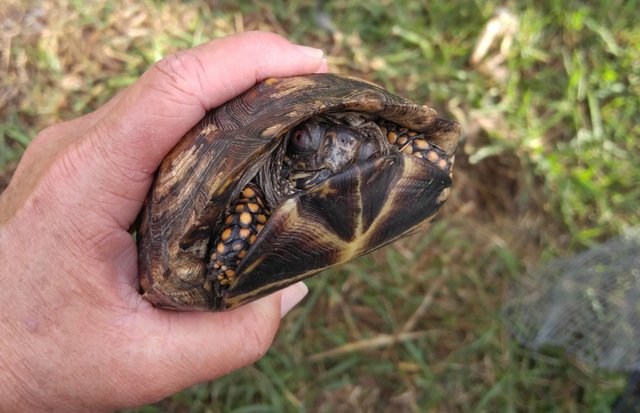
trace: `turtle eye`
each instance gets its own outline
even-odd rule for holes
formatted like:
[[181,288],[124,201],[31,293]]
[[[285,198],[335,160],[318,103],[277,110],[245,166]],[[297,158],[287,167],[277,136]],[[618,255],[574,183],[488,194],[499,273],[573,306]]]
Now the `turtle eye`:
[[304,132],[301,130],[296,130],[294,134],[292,139],[294,144],[299,147],[304,147],[309,146],[304,144]]
[[360,149],[358,156],[358,161],[364,161],[370,158],[375,158],[379,156],[379,152],[378,148],[376,144],[370,140],[367,140]]
[[317,150],[320,144],[322,136],[321,129],[318,127],[304,127],[294,131],[291,137],[291,141],[292,149],[296,152],[304,152]]

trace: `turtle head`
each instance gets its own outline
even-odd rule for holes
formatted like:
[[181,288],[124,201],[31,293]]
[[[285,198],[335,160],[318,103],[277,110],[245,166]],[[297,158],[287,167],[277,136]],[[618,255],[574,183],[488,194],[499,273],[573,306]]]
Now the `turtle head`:
[[293,183],[296,188],[307,189],[319,184],[331,176],[335,175],[354,163],[378,156],[386,151],[387,144],[378,127],[371,124],[363,124],[356,126],[336,122],[330,119],[318,118],[306,122],[292,132],[287,152],[287,157],[291,164],[288,180]]

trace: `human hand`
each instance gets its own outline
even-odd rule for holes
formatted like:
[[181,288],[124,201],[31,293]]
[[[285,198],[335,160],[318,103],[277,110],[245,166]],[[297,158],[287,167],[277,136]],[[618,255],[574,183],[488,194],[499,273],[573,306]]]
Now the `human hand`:
[[152,180],[153,172],[170,149],[209,109],[220,105],[263,79],[327,71],[321,51],[298,46],[269,33],[246,33],[217,40],[161,60],[133,84],[95,112],[43,130],[28,147],[8,188],[0,197],[0,298],[3,308],[0,318],[0,411],[59,410],[67,411],[108,410],[152,402],[190,385],[221,376],[257,360],[266,352],[277,330],[280,318],[306,294],[306,287],[301,283],[228,313],[187,313],[155,309],[138,292],[137,248],[128,231],[137,216]]

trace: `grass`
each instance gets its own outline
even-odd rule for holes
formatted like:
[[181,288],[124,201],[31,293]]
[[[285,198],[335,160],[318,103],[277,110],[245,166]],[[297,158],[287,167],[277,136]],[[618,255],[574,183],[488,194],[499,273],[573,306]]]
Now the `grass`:
[[[428,103],[463,124],[464,136],[456,164],[455,191],[433,229],[310,280],[311,295],[286,318],[270,353],[254,365],[211,383],[201,384],[161,402],[135,410],[141,412],[373,412],[378,411],[437,412],[605,412],[624,385],[624,376],[594,370],[560,354],[531,354],[508,338],[499,311],[510,284],[528,268],[551,258],[577,252],[640,222],[637,206],[640,202],[640,98],[640,6],[637,1],[587,2],[515,1],[500,15],[502,2],[432,2],[428,6],[407,0],[387,0],[354,4],[337,0],[307,4],[303,1],[205,2],[43,0],[11,2],[0,10],[0,79],[0,177],[8,175],[31,138],[44,126],[94,110],[165,54],[234,32],[253,29],[273,30],[293,40],[325,49],[333,71],[364,77],[415,100]],[[481,59],[470,61],[489,19],[502,15],[502,35]]]

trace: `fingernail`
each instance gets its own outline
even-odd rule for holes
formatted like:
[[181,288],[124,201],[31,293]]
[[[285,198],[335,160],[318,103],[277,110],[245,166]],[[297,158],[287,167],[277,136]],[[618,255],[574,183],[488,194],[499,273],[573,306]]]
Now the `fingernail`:
[[282,292],[281,299],[281,319],[294,307],[305,297],[308,292],[308,288],[303,282],[299,282],[287,288]]
[[323,57],[324,53],[321,49],[300,45],[296,45],[296,48],[310,57],[314,58],[315,59],[319,59]]
[[328,63],[326,58],[322,58],[321,63],[319,67],[316,72],[317,73],[324,73],[328,72]]

